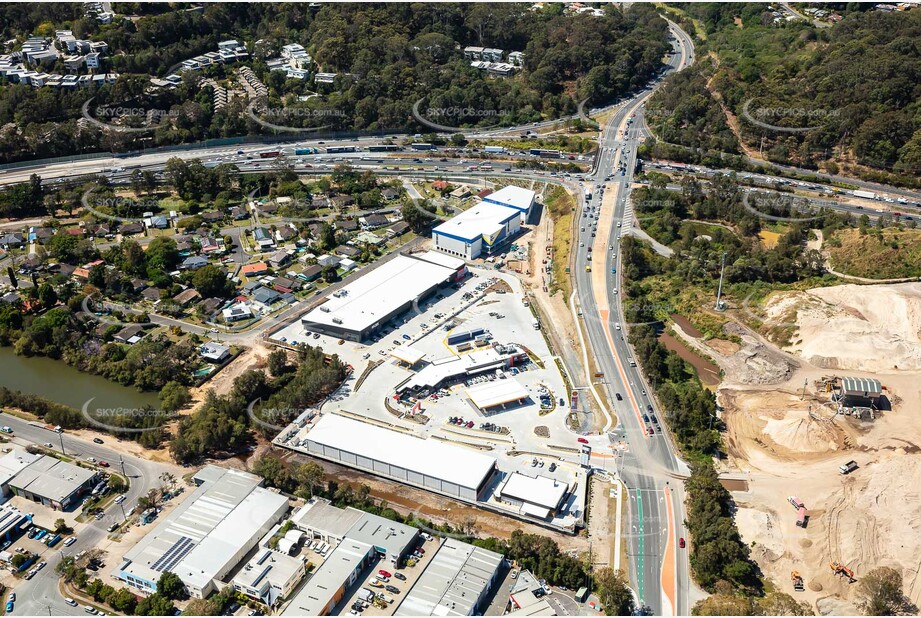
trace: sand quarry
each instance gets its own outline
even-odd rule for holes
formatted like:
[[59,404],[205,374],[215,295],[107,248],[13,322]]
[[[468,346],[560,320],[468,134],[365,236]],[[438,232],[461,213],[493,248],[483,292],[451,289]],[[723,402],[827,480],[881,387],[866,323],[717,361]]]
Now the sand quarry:
[[[727,324],[725,330],[737,340],[700,341],[678,332],[685,341],[713,359],[725,373],[717,394],[726,426],[727,459],[720,463],[724,472],[740,474],[748,479],[748,490],[733,493],[739,507],[737,519],[743,538],[752,545],[753,555],[766,575],[784,591],[813,604],[819,614],[859,614],[853,603],[857,586],[833,575],[828,563],[837,560],[853,569],[857,578],[876,566],[890,566],[902,571],[905,591],[915,605],[921,605],[921,412],[921,283],[866,286],[846,285],[773,295],[760,310],[764,325],[758,332],[743,325],[744,307],[729,311],[741,320]],[[823,376],[850,376],[875,377],[881,381],[894,408],[869,421],[836,414],[820,381]],[[805,503],[810,516],[806,529],[796,527],[796,510],[786,499],[794,495]],[[783,332],[783,326],[791,335],[782,349],[765,339],[760,333]],[[789,576],[794,569],[804,575],[807,591],[794,594]],[[840,474],[837,467],[853,458],[861,467],[847,477]]]

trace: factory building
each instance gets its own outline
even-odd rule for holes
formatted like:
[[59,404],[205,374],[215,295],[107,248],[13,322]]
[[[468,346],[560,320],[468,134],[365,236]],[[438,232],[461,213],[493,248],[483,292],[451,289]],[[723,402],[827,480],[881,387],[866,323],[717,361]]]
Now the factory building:
[[478,615],[483,609],[484,600],[498,577],[504,558],[501,554],[448,538],[443,543],[424,571],[397,608],[395,616],[467,616]]
[[467,271],[463,262],[457,259],[447,266],[441,256],[431,252],[418,256],[400,255],[382,264],[336,292],[323,303],[302,317],[304,329],[352,341],[361,342],[384,328],[389,321],[412,308],[414,303],[422,300],[441,287],[463,278]]
[[312,455],[387,478],[452,497],[473,501],[478,500],[487,489],[497,470],[496,458],[432,439],[424,439],[330,413],[323,415],[307,433],[300,446]]
[[330,545],[330,550],[322,564],[317,567],[309,581],[298,591],[281,615],[304,616],[320,616],[329,614],[342,599],[348,589],[364,571],[381,560],[386,560],[385,568],[392,570],[399,568],[420,542],[418,529],[349,507],[344,509],[333,506],[326,499],[314,498],[292,515],[292,520],[296,527],[306,533],[310,540],[319,540]]
[[145,594],[155,592],[158,579],[166,571],[174,572],[183,582],[191,597],[204,598],[223,587],[230,573],[260,541],[288,510],[288,499],[261,487],[262,479],[246,472],[208,465],[191,478],[200,486],[126,554],[112,575]]
[[0,484],[4,495],[14,494],[55,509],[66,510],[77,506],[82,496],[90,492],[99,479],[98,473],[94,470],[81,467],[49,456],[34,454],[16,449],[0,459]]

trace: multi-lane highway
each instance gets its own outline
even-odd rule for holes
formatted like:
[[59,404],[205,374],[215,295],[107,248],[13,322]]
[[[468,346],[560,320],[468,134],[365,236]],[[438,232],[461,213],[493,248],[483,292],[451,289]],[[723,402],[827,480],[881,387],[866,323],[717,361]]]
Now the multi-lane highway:
[[[640,140],[641,116],[651,89],[641,93],[613,115],[604,129],[599,145],[600,151],[594,174],[585,182],[592,198],[581,197],[578,241],[572,265],[578,302],[587,335],[603,385],[618,422],[602,440],[625,441],[628,446],[617,462],[618,472],[628,489],[629,521],[624,528],[631,565],[631,581],[642,604],[656,615],[687,615],[690,609],[688,601],[688,566],[686,554],[678,549],[678,540],[683,536],[684,509],[681,482],[674,479],[687,473],[686,466],[678,460],[668,436],[659,429],[643,420],[655,406],[625,337],[627,326],[618,288],[620,268],[619,239],[631,227],[632,213],[628,198]],[[670,64],[670,71],[682,70],[692,62],[693,50],[689,37],[670,21],[676,52]]]
[[[128,510],[136,503],[138,498],[163,484],[159,477],[165,472],[174,472],[174,468],[122,453],[117,447],[117,439],[113,437],[105,438],[105,443],[101,445],[75,437],[68,433],[58,434],[8,414],[0,414],[0,422],[13,428],[13,442],[19,446],[50,443],[59,451],[62,443],[67,456],[83,459],[90,457],[109,462],[112,469],[127,476],[129,480],[129,487],[123,504]],[[41,557],[48,564],[31,579],[19,582],[15,588],[17,598],[13,615],[76,615],[80,609],[67,606],[58,591],[59,578],[54,570],[64,555],[75,555],[81,551],[96,548],[107,534],[106,528],[114,522],[124,520],[122,506],[114,504],[108,507],[105,517],[80,526],[77,531],[77,541],[67,548],[60,545],[54,549],[48,549]]]

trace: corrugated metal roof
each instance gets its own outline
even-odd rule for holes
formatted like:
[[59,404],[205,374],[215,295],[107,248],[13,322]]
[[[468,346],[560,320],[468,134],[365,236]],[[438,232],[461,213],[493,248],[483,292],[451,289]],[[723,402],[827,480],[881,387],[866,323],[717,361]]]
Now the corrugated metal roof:
[[865,394],[878,396],[881,392],[881,384],[879,380],[871,378],[843,377],[842,382],[843,389],[845,394]]

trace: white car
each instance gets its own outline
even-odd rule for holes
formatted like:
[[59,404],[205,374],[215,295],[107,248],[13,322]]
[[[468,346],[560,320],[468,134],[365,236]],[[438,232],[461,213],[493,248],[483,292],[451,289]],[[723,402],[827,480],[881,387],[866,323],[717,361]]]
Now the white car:
[[66,604],[73,607],[77,607],[77,603],[71,598],[65,598],[64,600]]
[[73,536],[68,538],[68,539],[64,541],[64,546],[69,546],[75,543],[77,539]]

